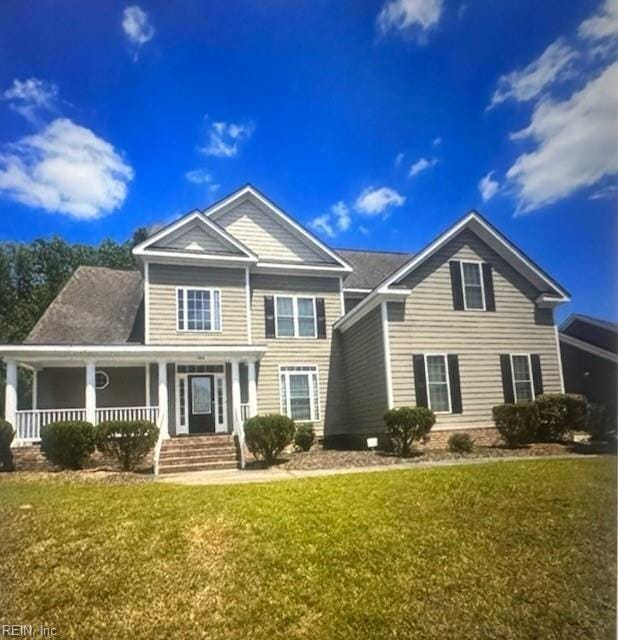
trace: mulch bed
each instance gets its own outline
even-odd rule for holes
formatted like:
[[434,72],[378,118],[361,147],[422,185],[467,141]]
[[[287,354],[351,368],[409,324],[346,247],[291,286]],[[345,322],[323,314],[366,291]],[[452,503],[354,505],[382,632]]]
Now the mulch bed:
[[105,467],[107,468],[93,468],[80,470],[36,471],[16,471],[0,473],[0,482],[43,482],[47,484],[93,484],[114,485],[141,484],[152,481],[153,477],[150,470],[133,472],[123,472]]
[[[292,470],[301,470],[360,467],[403,464],[411,464],[430,461],[471,459],[478,458],[523,457],[533,457],[572,454],[584,454],[605,453],[605,449],[586,444],[569,443],[535,443],[528,446],[513,449],[504,447],[476,447],[473,452],[466,454],[453,453],[447,450],[420,450],[412,457],[403,459],[395,455],[377,451],[352,451],[330,450],[315,446],[310,452],[293,452],[285,455],[277,467]],[[250,462],[249,467],[256,467],[260,464]]]

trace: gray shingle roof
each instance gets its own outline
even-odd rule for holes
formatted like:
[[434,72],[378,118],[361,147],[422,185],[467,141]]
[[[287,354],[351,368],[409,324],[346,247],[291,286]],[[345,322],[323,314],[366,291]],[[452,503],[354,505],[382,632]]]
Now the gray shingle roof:
[[143,342],[143,297],[142,274],[137,271],[118,270],[99,267],[82,267],[78,268],[58,295],[50,305],[25,340],[25,344],[123,344],[129,342]]
[[334,250],[353,267],[354,271],[344,279],[344,288],[365,288],[372,289],[411,258],[412,254],[406,253],[384,252],[344,249]]

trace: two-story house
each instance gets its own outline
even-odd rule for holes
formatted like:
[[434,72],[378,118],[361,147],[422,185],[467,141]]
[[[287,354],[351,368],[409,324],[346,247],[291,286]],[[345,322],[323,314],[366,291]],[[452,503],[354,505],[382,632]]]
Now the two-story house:
[[[142,269],[129,271],[84,267],[78,269],[22,344],[0,346],[7,368],[5,418],[16,426],[16,445],[38,441],[42,425],[60,419],[102,420],[144,418],[158,422],[162,435],[154,457],[166,470],[236,464],[232,435],[242,448],[244,419],[259,413],[281,412],[300,422],[313,422],[320,438],[353,446],[383,432],[382,414],[391,406],[426,405],[438,414],[435,434],[461,429],[494,438],[491,409],[496,403],[528,400],[542,392],[560,392],[563,388],[559,349],[553,317],[554,306],[569,299],[567,292],[477,213],[471,212],[416,255],[331,249],[255,189],[247,185],[203,212],[192,212],[160,230],[133,249]],[[33,370],[33,407],[18,411],[17,366]]]

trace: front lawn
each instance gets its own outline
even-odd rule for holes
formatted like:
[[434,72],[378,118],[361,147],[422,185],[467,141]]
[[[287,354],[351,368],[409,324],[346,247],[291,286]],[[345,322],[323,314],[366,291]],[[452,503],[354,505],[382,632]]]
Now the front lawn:
[[184,487],[154,483],[125,485],[23,480],[17,474],[0,476],[0,624],[44,623],[58,628],[58,638],[207,638],[211,639],[326,638],[512,639],[590,639],[615,637],[615,458],[570,460],[544,460],[354,475],[268,484],[216,487]]

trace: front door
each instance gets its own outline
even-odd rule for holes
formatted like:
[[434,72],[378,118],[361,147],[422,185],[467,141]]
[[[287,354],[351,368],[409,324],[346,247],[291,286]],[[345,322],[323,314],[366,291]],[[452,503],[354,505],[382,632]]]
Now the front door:
[[189,433],[215,433],[215,404],[213,375],[192,375],[188,377],[188,421]]

